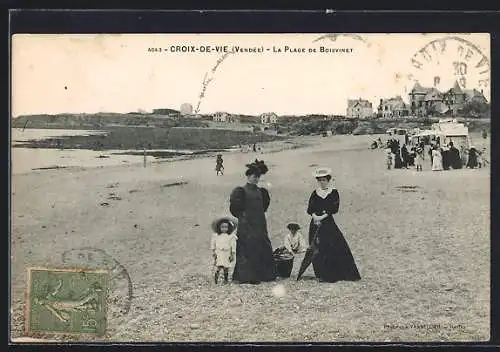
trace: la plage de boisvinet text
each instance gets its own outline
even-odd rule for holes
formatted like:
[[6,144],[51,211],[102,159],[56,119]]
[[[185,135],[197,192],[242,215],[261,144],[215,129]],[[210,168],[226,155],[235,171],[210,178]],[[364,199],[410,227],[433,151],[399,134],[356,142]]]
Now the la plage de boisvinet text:
[[313,47],[303,47],[277,46],[268,47],[260,46],[249,47],[237,46],[196,46],[178,45],[169,47],[167,51],[174,52],[194,52],[217,53],[262,53],[266,52],[281,53],[317,53],[315,52],[324,53],[353,53],[353,48],[332,48],[323,46]]
[[279,47],[273,46],[271,50],[270,48],[265,49],[263,46],[259,47],[245,47],[233,46],[233,52],[238,53],[238,52],[245,53],[262,53],[266,51],[271,51],[275,53],[307,53],[311,52],[332,53],[350,53],[354,50],[351,48],[330,48],[322,46],[306,48],[302,47],[291,47],[287,46]]

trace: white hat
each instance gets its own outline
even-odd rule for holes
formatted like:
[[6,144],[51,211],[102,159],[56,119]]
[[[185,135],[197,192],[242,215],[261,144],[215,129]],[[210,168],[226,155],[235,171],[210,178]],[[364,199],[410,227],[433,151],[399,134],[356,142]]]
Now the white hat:
[[331,177],[332,171],[331,169],[326,167],[316,169],[313,173],[313,175],[315,178],[324,177],[330,175]]

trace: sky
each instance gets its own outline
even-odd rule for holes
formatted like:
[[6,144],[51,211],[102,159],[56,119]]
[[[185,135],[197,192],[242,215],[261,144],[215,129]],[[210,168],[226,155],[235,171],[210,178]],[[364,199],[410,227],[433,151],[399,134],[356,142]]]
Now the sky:
[[[464,88],[481,90],[490,102],[489,64],[490,56],[490,36],[484,33],[469,34],[327,34],[111,34],[75,35],[17,34],[12,37],[12,101],[12,116],[31,114],[118,112],[151,111],[156,108],[180,109],[181,104],[189,102],[198,113],[226,112],[256,115],[266,112],[274,112],[279,115],[312,114],[345,115],[348,99],[366,99],[372,102],[375,109],[380,99],[399,95],[408,102],[408,94],[417,79],[423,86],[433,86],[435,76],[440,77],[439,90],[449,89],[458,78]],[[235,46],[250,48],[263,48],[264,52],[226,53],[216,52],[216,47],[227,46],[229,51]],[[177,46],[196,47],[197,52],[176,52],[170,49]],[[347,52],[320,52],[321,46],[331,50],[348,48]],[[299,50],[284,52],[285,46]],[[208,46],[212,52],[202,51]],[[161,48],[161,52],[148,49]]]

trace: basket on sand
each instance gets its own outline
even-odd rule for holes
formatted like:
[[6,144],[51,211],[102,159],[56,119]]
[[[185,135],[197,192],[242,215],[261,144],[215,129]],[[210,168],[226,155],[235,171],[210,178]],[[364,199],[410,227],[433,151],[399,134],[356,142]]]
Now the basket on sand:
[[293,254],[289,252],[285,247],[281,247],[276,249],[273,253],[274,262],[276,266],[277,272],[279,277],[285,278],[289,278],[291,274],[293,267],[293,262],[294,258]]

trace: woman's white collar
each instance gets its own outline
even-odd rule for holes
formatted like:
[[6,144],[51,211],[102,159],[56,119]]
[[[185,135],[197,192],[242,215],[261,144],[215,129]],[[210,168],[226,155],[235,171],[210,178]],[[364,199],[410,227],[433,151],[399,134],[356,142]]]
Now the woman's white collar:
[[316,194],[320,197],[324,199],[325,198],[336,188],[332,186],[331,186],[326,189],[317,188],[316,190]]

